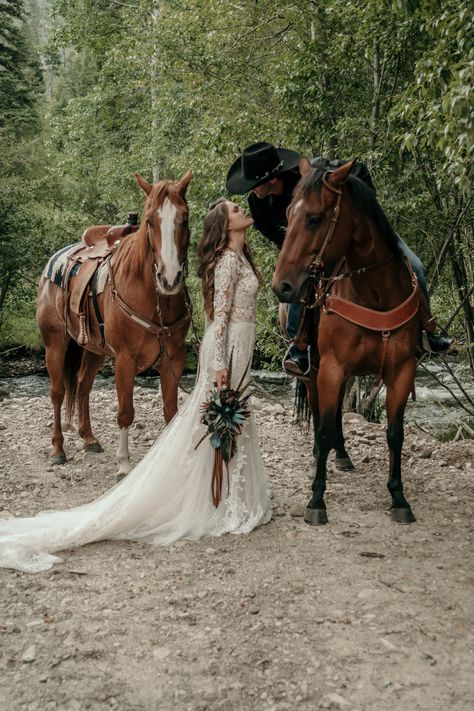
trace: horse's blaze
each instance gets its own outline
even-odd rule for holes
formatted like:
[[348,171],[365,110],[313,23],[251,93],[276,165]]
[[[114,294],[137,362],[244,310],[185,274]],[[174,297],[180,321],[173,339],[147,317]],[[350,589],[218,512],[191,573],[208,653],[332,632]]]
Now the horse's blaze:
[[[168,293],[172,293],[170,288],[174,288],[180,268],[178,253],[175,240],[175,220],[177,212],[177,208],[167,196],[162,205],[158,208],[157,213],[160,220],[161,230],[161,252],[160,259],[162,266],[162,277],[164,280],[163,286]],[[166,289],[166,284],[170,287]]]

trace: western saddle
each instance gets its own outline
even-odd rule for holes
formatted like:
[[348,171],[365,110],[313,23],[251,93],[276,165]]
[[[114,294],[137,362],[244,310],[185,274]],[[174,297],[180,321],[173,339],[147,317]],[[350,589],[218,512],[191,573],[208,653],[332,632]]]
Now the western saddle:
[[103,337],[102,320],[97,303],[95,289],[91,288],[95,276],[100,265],[112,255],[123,239],[139,228],[137,213],[129,213],[126,225],[117,226],[103,225],[93,226],[86,229],[82,236],[82,242],[74,246],[67,255],[68,265],[63,278],[63,284],[69,295],[69,308],[71,313],[79,317],[80,327],[78,339],[78,344],[84,346],[89,342],[89,306],[87,296],[91,293],[95,313]]

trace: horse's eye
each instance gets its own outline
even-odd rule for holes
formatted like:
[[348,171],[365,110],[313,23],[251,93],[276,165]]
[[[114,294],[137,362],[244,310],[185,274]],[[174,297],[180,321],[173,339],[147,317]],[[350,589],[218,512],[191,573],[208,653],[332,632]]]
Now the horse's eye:
[[323,219],[323,215],[319,213],[317,213],[313,214],[307,215],[306,222],[308,228],[313,229],[317,227],[322,221]]

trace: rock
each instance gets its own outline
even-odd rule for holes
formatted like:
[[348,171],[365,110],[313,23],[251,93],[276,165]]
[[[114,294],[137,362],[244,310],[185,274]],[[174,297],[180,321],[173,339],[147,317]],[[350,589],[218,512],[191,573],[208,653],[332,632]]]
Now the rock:
[[152,652],[155,659],[160,659],[158,660],[164,659],[169,656],[171,652],[169,648],[165,647],[155,647]]
[[325,704],[324,708],[331,709],[344,709],[349,707],[350,703],[344,697],[339,694],[335,692],[331,692],[324,697],[323,702]]
[[255,615],[259,613],[260,612],[260,608],[255,605],[250,605],[248,609],[250,613],[250,614]]
[[295,531],[291,530],[293,531],[288,531],[286,534],[286,536],[288,540],[292,540],[296,539],[297,535],[296,531]]
[[289,509],[289,515],[292,517],[303,517],[305,513],[305,506],[302,504],[296,504]]
[[21,658],[24,663],[30,663],[36,660],[36,646],[33,644],[26,649]]
[[362,414],[356,413],[344,413],[342,418],[343,422],[347,423],[352,422],[358,422],[362,423],[362,422],[366,423],[366,419]]
[[357,596],[358,598],[363,600],[366,599],[370,599],[374,594],[374,590],[370,588],[365,588],[360,591]]
[[431,458],[433,454],[433,449],[430,447],[424,447],[424,448],[420,450],[418,454],[419,458]]

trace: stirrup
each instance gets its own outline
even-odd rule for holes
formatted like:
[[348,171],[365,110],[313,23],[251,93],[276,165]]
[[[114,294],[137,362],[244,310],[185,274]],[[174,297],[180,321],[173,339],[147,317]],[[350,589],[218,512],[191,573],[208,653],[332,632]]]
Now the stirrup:
[[309,376],[311,369],[311,347],[312,346],[308,345],[306,350],[307,354],[308,366],[305,371],[301,370],[297,371],[289,370],[285,364],[288,360],[298,365],[296,360],[294,360],[290,354],[290,352],[294,345],[294,341],[291,341],[282,359],[282,370],[286,373],[292,377],[306,378]]

